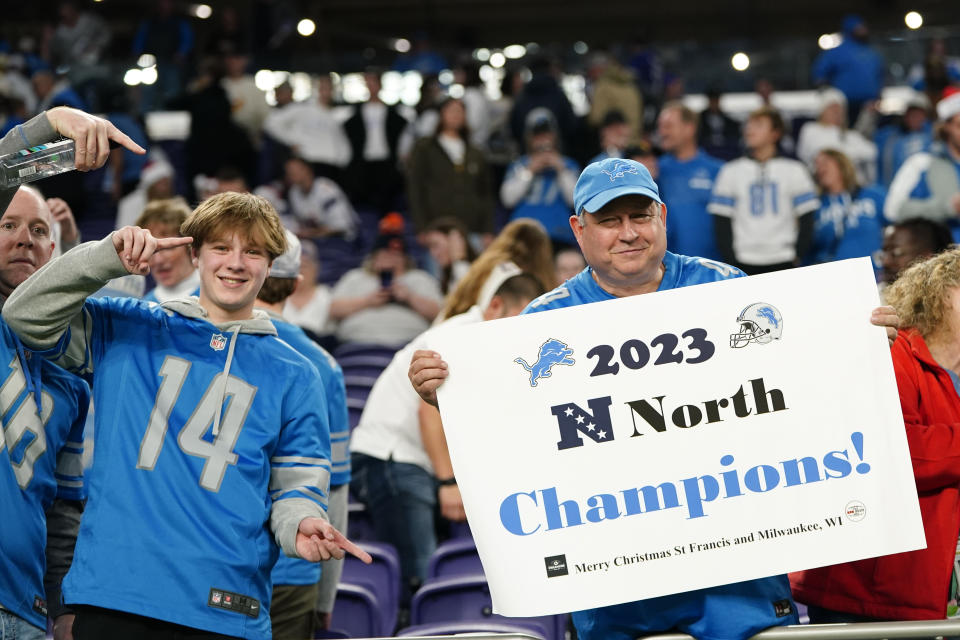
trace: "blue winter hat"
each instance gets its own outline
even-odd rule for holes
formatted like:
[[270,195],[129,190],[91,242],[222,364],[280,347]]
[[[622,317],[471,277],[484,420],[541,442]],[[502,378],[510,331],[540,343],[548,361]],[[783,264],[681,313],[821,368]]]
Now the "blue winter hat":
[[596,212],[609,202],[624,195],[641,195],[649,197],[662,204],[658,188],[647,168],[640,163],[630,159],[608,158],[588,165],[582,172],[576,184],[574,195],[575,214],[579,215],[585,210],[592,213]]

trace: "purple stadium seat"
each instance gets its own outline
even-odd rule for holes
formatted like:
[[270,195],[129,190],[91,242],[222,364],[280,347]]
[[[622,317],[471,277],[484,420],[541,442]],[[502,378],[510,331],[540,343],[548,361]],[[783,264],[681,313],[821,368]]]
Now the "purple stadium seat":
[[365,507],[362,503],[355,501],[351,495],[348,507],[348,534],[350,539],[354,541],[376,541],[377,538],[371,518]]
[[519,625],[541,630],[541,634],[548,640],[563,640],[566,626],[566,615],[557,615],[523,618],[509,618],[492,613],[492,603],[486,579],[481,575],[438,578],[426,581],[414,595],[411,605],[410,618],[411,625],[477,620],[486,620]]
[[399,599],[401,578],[399,557],[395,548],[389,544],[377,542],[359,542],[359,546],[372,556],[373,560],[372,564],[368,565],[349,554],[345,557],[341,582],[364,586],[372,592],[381,606],[381,614],[385,624],[382,635],[389,635],[395,629]]
[[373,593],[365,586],[341,582],[338,587],[330,624],[332,628],[344,631],[351,637],[360,638],[369,638],[388,635],[391,630],[385,631],[386,622],[381,612],[382,606]]
[[458,622],[434,623],[413,626],[400,630],[395,636],[400,637],[415,637],[477,633],[516,634],[521,634],[537,640],[548,640],[542,629],[534,625],[526,625],[487,619],[489,620],[474,620]]
[[472,534],[468,522],[464,521],[465,522],[451,522],[449,528],[449,538],[467,538],[472,540]]
[[334,629],[327,629],[316,631],[313,636],[313,640],[349,639],[351,635],[345,631]]
[[384,351],[383,353],[378,353],[345,355],[338,357],[338,363],[346,370],[350,371],[352,375],[368,376],[377,377],[389,365],[392,360],[393,356]]
[[349,421],[351,430],[357,426],[370,391],[381,373],[390,363],[397,350],[395,347],[371,344],[345,344],[338,347],[333,354],[343,370]]
[[484,571],[474,542],[472,538],[454,538],[441,543],[431,556],[427,575],[428,579],[440,577],[459,575],[483,575]]
[[321,265],[319,279],[324,284],[333,285],[348,271],[361,265],[364,255],[358,248],[354,242],[338,237],[328,237],[314,239]]
[[386,359],[385,367],[393,356],[403,346],[387,346],[379,344],[357,343],[347,343],[338,346],[332,354],[338,362],[347,357],[360,356],[370,356],[384,358]]

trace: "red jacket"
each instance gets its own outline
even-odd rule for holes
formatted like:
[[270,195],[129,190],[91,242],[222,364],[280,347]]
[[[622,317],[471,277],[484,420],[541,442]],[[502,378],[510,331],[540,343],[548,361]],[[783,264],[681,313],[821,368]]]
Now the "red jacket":
[[922,337],[915,330],[901,330],[891,350],[918,493],[920,507],[927,544],[927,549],[825,567],[790,575],[796,600],[833,610],[892,620],[945,619],[949,585],[960,526],[960,399],[948,373],[936,363]]

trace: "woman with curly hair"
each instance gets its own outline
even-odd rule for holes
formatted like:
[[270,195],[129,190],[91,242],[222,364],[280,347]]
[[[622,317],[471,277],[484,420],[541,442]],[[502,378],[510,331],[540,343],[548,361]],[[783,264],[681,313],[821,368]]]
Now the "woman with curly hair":
[[820,568],[792,575],[795,599],[808,604],[811,622],[819,623],[894,620],[942,619],[956,611],[956,577],[952,577],[960,520],[960,338],[960,249],[951,249],[908,267],[886,291],[887,302],[898,312],[902,327],[891,350],[927,544],[925,549]]

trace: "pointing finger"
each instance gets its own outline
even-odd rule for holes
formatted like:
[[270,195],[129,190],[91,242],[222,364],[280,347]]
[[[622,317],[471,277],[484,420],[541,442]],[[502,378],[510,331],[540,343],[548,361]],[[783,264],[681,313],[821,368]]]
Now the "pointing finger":
[[165,238],[161,238],[157,239],[156,249],[159,251],[162,250],[170,249],[191,244],[193,241],[193,237],[169,237]]
[[115,127],[112,123],[108,123],[107,132],[108,137],[122,146],[138,154],[145,154],[146,150],[134,141],[128,136]]
[[354,543],[341,534],[338,534],[337,542],[340,548],[348,552],[367,564],[371,564],[373,560],[371,556],[365,551]]

